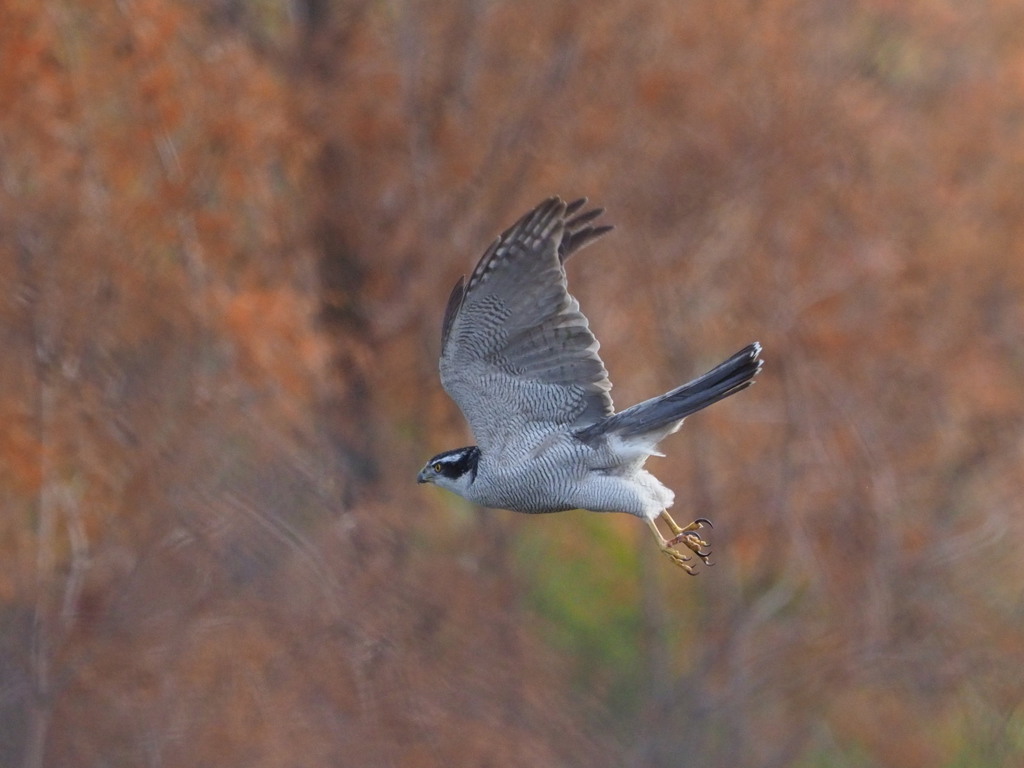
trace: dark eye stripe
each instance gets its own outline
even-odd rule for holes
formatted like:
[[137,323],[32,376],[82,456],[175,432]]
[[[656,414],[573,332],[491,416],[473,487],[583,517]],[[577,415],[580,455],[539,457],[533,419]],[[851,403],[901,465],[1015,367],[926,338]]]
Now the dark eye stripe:
[[435,457],[430,464],[431,468],[435,473],[443,475],[452,479],[456,479],[468,473],[475,477],[480,453],[477,447],[469,447],[450,451]]

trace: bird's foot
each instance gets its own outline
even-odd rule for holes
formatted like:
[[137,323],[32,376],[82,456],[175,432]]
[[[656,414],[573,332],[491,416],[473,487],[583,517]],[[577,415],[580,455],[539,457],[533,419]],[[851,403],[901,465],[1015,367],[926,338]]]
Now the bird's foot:
[[677,532],[675,536],[668,543],[669,547],[673,547],[679,544],[683,544],[696,554],[706,564],[710,565],[707,559],[711,553],[710,551],[702,551],[702,549],[709,546],[708,542],[702,539],[697,531],[704,526],[713,527],[709,520],[701,518]]
[[660,516],[664,520],[674,535],[670,540],[664,540],[653,521],[648,521],[659,541],[661,551],[669,557],[677,565],[685,570],[691,575],[696,575],[697,571],[689,562],[692,558],[675,548],[681,544],[698,556],[703,563],[708,566],[714,565],[709,560],[711,552],[705,549],[709,546],[707,541],[703,540],[697,532],[704,527],[713,527],[712,523],[705,518],[699,518],[685,527],[681,527],[668,515],[667,511],[663,511]]
[[669,548],[673,548],[680,544],[684,545],[700,558],[703,563],[709,567],[713,564],[709,560],[711,553],[707,548],[710,544],[700,536],[698,531],[704,527],[714,528],[712,522],[705,518],[699,518],[685,527],[680,527],[665,511],[661,514],[675,536],[666,543]]
[[661,546],[661,551],[672,560],[673,563],[686,571],[689,575],[697,575],[699,571],[687,562],[693,559],[676,549],[672,545],[667,542]]

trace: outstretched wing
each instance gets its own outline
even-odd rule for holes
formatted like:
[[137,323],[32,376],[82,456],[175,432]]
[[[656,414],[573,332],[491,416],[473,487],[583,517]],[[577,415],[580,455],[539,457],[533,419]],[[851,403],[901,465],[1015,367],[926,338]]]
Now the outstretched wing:
[[613,412],[607,372],[598,354],[598,344],[576,300],[568,293],[564,262],[574,253],[612,228],[590,225],[603,211],[599,208],[574,216],[586,199],[567,204],[555,196],[539,205],[506,231],[487,249],[467,282],[462,278],[451,293],[443,323],[440,371],[443,386],[463,412],[482,451],[498,451],[522,432],[590,425]]

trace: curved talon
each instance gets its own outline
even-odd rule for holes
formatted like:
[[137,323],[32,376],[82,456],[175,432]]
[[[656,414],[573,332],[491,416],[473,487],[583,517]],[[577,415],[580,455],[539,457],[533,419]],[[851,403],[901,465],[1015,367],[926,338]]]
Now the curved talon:
[[653,519],[647,519],[648,524],[654,535],[659,542],[661,551],[672,559],[673,563],[691,575],[698,575],[696,568],[688,563],[693,558],[676,549],[676,545],[683,544],[688,549],[699,557],[704,564],[710,566],[714,565],[708,559],[712,553],[710,549],[704,549],[709,546],[708,542],[703,540],[697,532],[703,526],[714,527],[710,520],[706,518],[698,518],[685,527],[681,527],[668,515],[667,511],[663,511],[660,516],[669,527],[674,535],[671,539],[667,540],[661,535]]

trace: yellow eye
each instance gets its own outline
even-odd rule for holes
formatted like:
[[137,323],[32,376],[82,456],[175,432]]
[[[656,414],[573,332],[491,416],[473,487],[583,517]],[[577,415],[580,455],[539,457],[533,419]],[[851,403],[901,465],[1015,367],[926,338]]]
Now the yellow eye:
[[441,473],[442,469],[442,464],[439,462],[435,462],[432,467],[435,473]]

